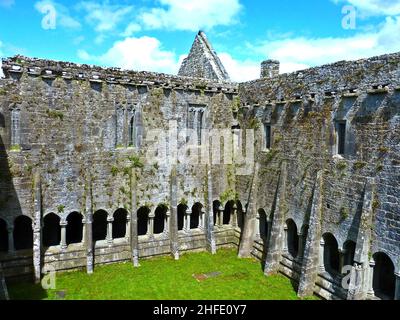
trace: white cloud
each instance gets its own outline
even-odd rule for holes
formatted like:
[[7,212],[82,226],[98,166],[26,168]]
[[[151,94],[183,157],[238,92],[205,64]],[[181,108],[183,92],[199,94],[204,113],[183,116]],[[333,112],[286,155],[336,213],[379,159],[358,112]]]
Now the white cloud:
[[227,53],[220,53],[219,57],[221,61],[229,75],[232,81],[241,82],[258,79],[260,76],[260,62],[249,60],[240,61],[233,59],[231,55]]
[[43,0],[35,3],[35,8],[38,12],[42,14],[42,13],[47,11],[46,7],[50,6],[54,7],[56,14],[56,25],[59,25],[66,28],[73,29],[78,29],[82,26],[81,25],[78,21],[71,16],[68,8],[58,3],[51,0]]
[[361,15],[362,16],[377,16],[381,15],[386,16],[395,16],[400,14],[400,0],[331,0],[335,3],[348,3],[356,7]]
[[133,35],[134,33],[139,32],[140,32],[142,28],[141,27],[139,24],[132,22],[127,26],[125,30],[122,34],[123,37],[129,37]]
[[15,3],[15,0],[0,0],[0,6],[8,8],[12,7]]
[[111,5],[107,2],[103,2],[102,4],[90,1],[82,1],[75,7],[80,10],[86,11],[86,21],[91,24],[95,26],[95,31],[100,32],[105,32],[114,30],[119,23],[129,14],[133,11],[133,6]]
[[238,0],[192,0],[188,1],[176,0],[158,0],[162,7],[157,8],[153,8],[142,13],[139,17],[144,26],[150,29],[160,29],[165,28],[171,30],[182,30],[197,31],[201,29],[210,29],[218,25],[230,25],[236,22],[237,16],[242,8]]
[[266,41],[257,46],[249,45],[250,50],[259,55],[281,61],[281,72],[290,72],[313,66],[317,66],[342,60],[353,60],[362,58],[366,58],[378,55],[400,51],[400,40],[399,36],[400,30],[400,17],[387,17],[384,23],[376,27],[375,31],[362,32],[350,37],[311,38],[301,37],[277,40]]
[[163,49],[159,40],[155,38],[145,36],[138,38],[132,37],[124,39],[125,40],[115,42],[113,46],[105,53],[99,56],[91,55],[87,52],[83,50],[78,50],[78,57],[83,60],[101,64],[105,66],[119,67],[125,69],[144,71],[162,72],[172,74],[176,74],[179,67],[179,61],[174,53]]

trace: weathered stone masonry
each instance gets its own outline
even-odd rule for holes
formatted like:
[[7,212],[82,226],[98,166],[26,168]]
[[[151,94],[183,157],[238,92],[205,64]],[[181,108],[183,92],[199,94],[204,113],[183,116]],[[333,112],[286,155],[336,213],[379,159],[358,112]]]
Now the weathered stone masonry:
[[[28,58],[18,56],[2,61],[5,78],[0,81],[0,261],[6,280],[31,275],[39,282],[43,270],[51,266],[57,270],[84,268],[91,274],[98,264],[131,260],[136,267],[142,258],[170,254],[177,260],[181,252],[191,250],[208,250],[213,253],[221,246],[238,246],[240,257],[255,256],[263,262],[266,274],[280,272],[297,281],[299,296],[315,294],[328,299],[352,299],[399,298],[400,294],[400,115],[400,53],[352,62],[343,62],[279,76],[278,61],[263,62],[262,79],[238,85],[225,81],[110,69]],[[170,120],[176,121],[179,130],[187,128],[255,129],[255,165],[250,175],[235,175],[235,165],[172,165],[161,162],[145,163],[149,135],[153,129],[169,130]],[[352,276],[350,283],[343,288],[342,267],[348,265]],[[196,74],[196,53],[187,63],[186,75]],[[165,150],[172,150],[171,141],[166,140]]]

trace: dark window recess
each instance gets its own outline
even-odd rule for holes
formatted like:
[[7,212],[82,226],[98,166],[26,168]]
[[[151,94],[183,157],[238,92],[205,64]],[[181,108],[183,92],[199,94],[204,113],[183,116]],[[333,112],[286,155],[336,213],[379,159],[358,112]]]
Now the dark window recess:
[[265,147],[266,149],[270,149],[271,147],[271,125],[267,124],[264,125],[265,135]]
[[346,123],[344,122],[339,122],[338,125],[338,154],[340,155],[344,155],[345,153],[346,132]]

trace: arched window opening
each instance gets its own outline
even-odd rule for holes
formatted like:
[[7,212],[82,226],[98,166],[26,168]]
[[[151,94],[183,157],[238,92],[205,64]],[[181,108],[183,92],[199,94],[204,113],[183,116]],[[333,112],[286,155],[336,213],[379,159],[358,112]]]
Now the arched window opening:
[[158,206],[155,212],[154,223],[154,234],[161,234],[164,232],[165,228],[165,223],[166,215],[168,208],[165,206]]
[[237,207],[238,223],[238,227],[242,230],[244,226],[245,216],[246,213],[244,212],[243,207],[240,201],[237,202]]
[[225,206],[223,216],[223,224],[225,225],[229,225],[231,222],[231,215],[233,208],[233,201],[229,201]]
[[177,210],[178,226],[178,230],[183,230],[185,218],[187,206],[183,204],[179,204]]
[[92,228],[93,236],[93,241],[98,241],[105,240],[107,236],[108,221],[107,220],[108,216],[107,212],[103,210],[98,210],[100,211],[95,212],[93,218],[93,224]]
[[67,245],[71,244],[80,243],[82,242],[83,236],[83,227],[82,218],[83,218],[81,214],[77,212],[73,212],[68,215],[67,219],[66,234],[66,239]]
[[375,263],[373,274],[373,289],[375,293],[375,296],[385,300],[393,300],[395,295],[395,288],[396,278],[394,273],[395,269],[392,260],[384,253],[377,253],[373,255]]
[[14,240],[14,245],[16,250],[21,250],[32,249],[33,247],[33,236],[32,221],[29,217],[25,216],[20,216],[15,219],[14,224],[14,234],[13,232]]
[[129,146],[132,147],[136,147],[136,126],[135,115],[133,115],[130,120],[129,125]]
[[287,227],[287,245],[289,253],[291,254],[293,258],[296,258],[298,254],[299,238],[296,224],[293,220],[289,219],[286,223]]
[[124,209],[118,209],[114,214],[114,218],[112,231],[112,235],[113,239],[118,239],[127,237],[126,236],[126,231],[127,215],[127,211]]
[[339,257],[338,244],[335,238],[332,234],[328,233],[323,236],[324,242],[324,266],[326,271],[328,272],[339,273],[339,266],[340,262]]
[[148,218],[150,211],[150,209],[146,207],[141,207],[138,211],[138,235],[141,236],[146,235],[148,230]]
[[266,240],[267,240],[268,234],[268,230],[267,217],[266,213],[264,209],[260,209],[258,210],[259,216],[259,232],[261,239]]
[[219,213],[220,201],[216,200],[214,201],[213,202],[213,214],[214,222],[214,226],[218,225],[217,224]]
[[190,225],[190,229],[195,229],[199,228],[200,218],[202,207],[203,206],[199,203],[196,203],[192,208],[191,218]]
[[344,266],[353,266],[354,264],[354,259],[356,247],[356,243],[350,240],[346,242],[345,243],[343,247],[345,252],[344,255]]
[[0,219],[0,252],[7,252],[8,250],[8,236],[7,223],[2,219]]
[[56,246],[60,244],[61,238],[61,234],[60,217],[53,213],[49,213],[51,214],[46,215],[43,220],[43,244],[45,247]]

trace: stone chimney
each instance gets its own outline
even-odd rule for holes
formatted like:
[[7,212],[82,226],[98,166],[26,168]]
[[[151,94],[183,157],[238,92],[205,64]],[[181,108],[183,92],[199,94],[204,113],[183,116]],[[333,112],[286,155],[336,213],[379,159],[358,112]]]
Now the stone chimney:
[[280,62],[276,60],[266,60],[261,63],[261,78],[272,78],[278,76],[280,71]]

